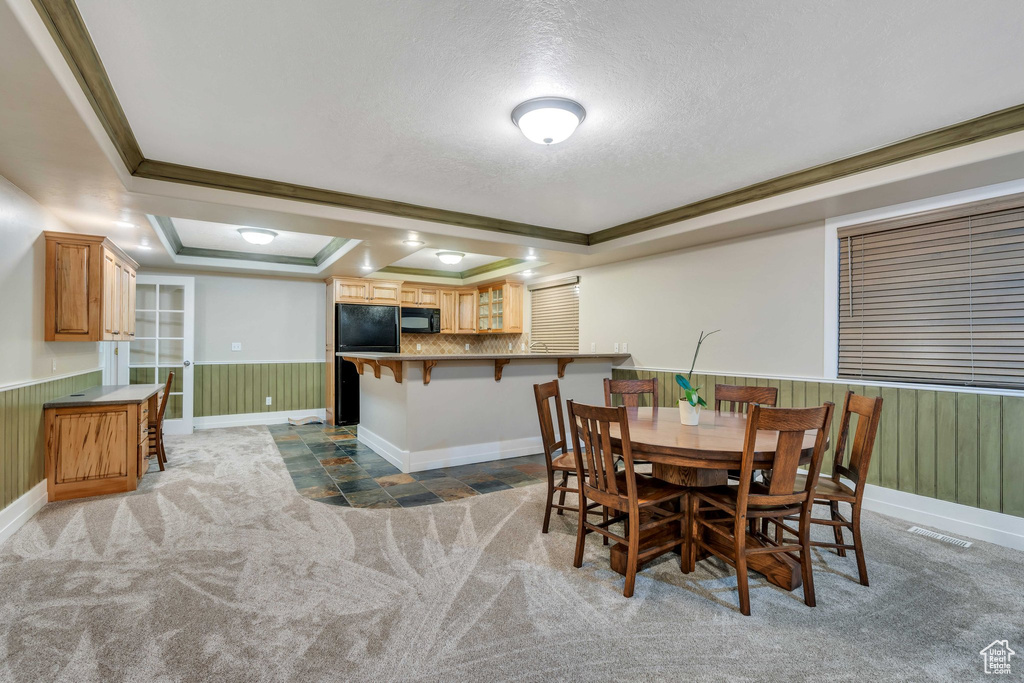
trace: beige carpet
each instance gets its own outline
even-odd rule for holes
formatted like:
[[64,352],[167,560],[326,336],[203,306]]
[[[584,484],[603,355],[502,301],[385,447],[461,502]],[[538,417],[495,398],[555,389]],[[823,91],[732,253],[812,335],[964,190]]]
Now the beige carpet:
[[1004,637],[1021,655],[1014,676],[1024,671],[1024,554],[983,543],[964,550],[905,533],[907,524],[872,514],[865,521],[872,588],[856,584],[854,559],[820,553],[815,570],[819,607],[806,608],[799,591],[791,594],[757,580],[752,591],[752,618],[739,615],[732,571],[706,561],[695,575],[682,576],[675,561],[665,561],[639,575],[634,599],[621,598],[622,578],[608,569],[607,550],[591,537],[583,569],[571,568],[575,518],[555,518],[550,535],[539,534],[544,487],[531,486],[415,509],[364,510],[327,506],[298,496],[267,430],[257,427],[202,432],[170,441],[171,469],[148,476],[135,494],[49,505],[0,548],[0,679],[14,681],[489,680],[960,680],[983,679],[979,649]]

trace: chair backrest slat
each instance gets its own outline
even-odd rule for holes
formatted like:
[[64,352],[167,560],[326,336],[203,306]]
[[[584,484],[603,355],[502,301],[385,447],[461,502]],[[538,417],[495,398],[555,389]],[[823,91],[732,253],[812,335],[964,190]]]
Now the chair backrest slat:
[[[571,444],[577,455],[577,466],[584,495],[606,504],[607,498],[618,498],[625,504],[636,499],[636,485],[627,414],[625,406],[613,407],[593,406],[575,403],[570,400],[567,404],[571,436]],[[623,490],[616,476],[615,453],[612,446],[610,426],[614,424],[618,427],[621,453],[625,469],[626,490]]]
[[158,413],[156,417],[156,426],[161,427],[169,398],[174,375],[174,371],[169,371],[167,377],[162,398],[158,409]]
[[726,412],[737,412],[742,413],[747,412],[748,406],[753,403],[773,407],[777,405],[778,388],[772,387],[764,387],[737,385],[715,384],[715,412],[721,412],[724,403]]
[[[881,416],[883,400],[881,397],[869,397],[858,395],[849,390],[845,395],[839,431],[838,442],[835,447],[832,476],[833,480],[838,480],[843,475],[854,483],[855,491],[859,497],[863,492],[863,484],[869,466]],[[852,447],[847,449],[849,432],[853,415],[857,417]],[[846,450],[850,450],[848,463],[844,463]]]
[[[748,501],[761,505],[792,505],[797,503],[811,505],[813,500],[813,488],[819,474],[835,405],[830,402],[821,407],[803,408],[772,408],[753,404],[749,407],[738,495],[738,503],[744,515]],[[753,467],[758,432],[777,432],[778,440],[772,463],[770,483],[766,493],[751,494]],[[816,431],[816,437],[809,465],[806,484],[801,492],[796,490],[796,478],[802,455],[805,435],[807,431]]]
[[651,406],[658,406],[658,378],[649,379],[625,380],[604,379],[605,406],[612,407],[612,395],[621,395],[624,407],[638,407],[640,396],[649,393],[651,397]]
[[[552,460],[559,451],[564,452],[566,448],[566,434],[558,379],[546,383],[534,385],[534,389],[542,440],[542,445],[548,468],[552,467]],[[558,434],[555,434],[552,410],[557,414]]]

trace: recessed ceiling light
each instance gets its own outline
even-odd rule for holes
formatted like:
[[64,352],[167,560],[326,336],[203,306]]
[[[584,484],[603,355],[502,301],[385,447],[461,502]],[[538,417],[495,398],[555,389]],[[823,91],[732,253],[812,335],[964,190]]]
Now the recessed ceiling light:
[[524,270],[526,271],[522,271],[522,275],[525,276],[529,276],[533,274],[533,271],[531,270]]
[[143,250],[151,250],[152,248],[151,246],[143,244],[139,244],[136,248]]
[[530,254],[526,256],[526,260],[533,261],[537,260],[538,256],[534,254]]
[[421,246],[425,243],[423,241],[415,239],[408,239],[403,241],[403,243],[409,246]]
[[369,271],[373,269],[372,265],[365,264],[361,266],[361,269],[365,271]]
[[129,221],[124,221],[121,220],[113,222],[120,227],[129,228],[136,227],[135,224]]
[[238,231],[247,242],[257,245],[265,245],[270,243],[277,235],[275,231],[259,228],[239,228]]
[[465,255],[464,253],[451,251],[440,251],[435,254],[443,264],[450,265],[454,265],[459,263]]
[[529,100],[518,105],[512,112],[512,120],[526,138],[536,143],[548,145],[558,143],[570,137],[579,125],[585,119],[586,113],[583,107],[575,101],[558,97],[543,97]]

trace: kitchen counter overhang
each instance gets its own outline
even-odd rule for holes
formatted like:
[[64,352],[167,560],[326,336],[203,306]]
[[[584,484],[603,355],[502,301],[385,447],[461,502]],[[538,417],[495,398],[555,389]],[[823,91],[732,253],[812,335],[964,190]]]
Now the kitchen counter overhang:
[[465,362],[494,361],[494,381],[501,381],[504,366],[515,360],[552,360],[557,362],[557,378],[563,378],[566,366],[578,359],[595,359],[608,360],[617,365],[631,357],[629,354],[575,353],[520,353],[498,354],[413,354],[391,353],[361,353],[337,352],[337,356],[356,365],[357,371],[361,376],[367,366],[372,370],[375,378],[381,378],[381,368],[385,367],[390,370],[396,382],[401,383],[406,375],[403,371],[403,363],[422,363],[422,380],[424,385],[430,384],[433,367],[442,362]]

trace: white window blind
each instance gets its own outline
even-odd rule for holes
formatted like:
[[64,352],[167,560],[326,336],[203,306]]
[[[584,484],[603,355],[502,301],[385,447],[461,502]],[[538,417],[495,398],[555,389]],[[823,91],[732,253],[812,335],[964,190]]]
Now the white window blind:
[[839,376],[844,378],[995,387],[1024,388],[1024,196],[839,230]]
[[579,297],[577,280],[573,277],[572,282],[550,286],[543,284],[531,286],[531,345],[539,342],[533,351],[541,351],[567,353],[577,353],[579,348]]

